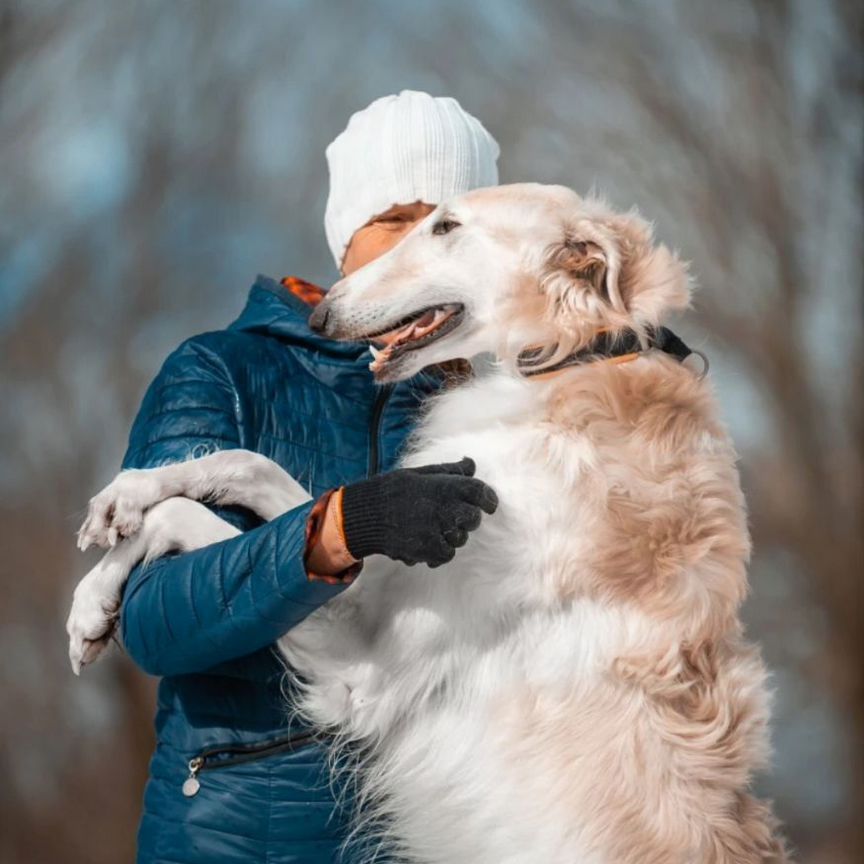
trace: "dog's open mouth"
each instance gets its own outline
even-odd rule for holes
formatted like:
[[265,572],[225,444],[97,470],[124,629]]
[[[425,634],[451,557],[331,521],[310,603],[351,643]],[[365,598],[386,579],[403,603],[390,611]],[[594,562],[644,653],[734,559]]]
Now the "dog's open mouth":
[[388,328],[366,336],[367,339],[390,335],[394,337],[382,350],[370,344],[370,350],[374,359],[369,367],[372,372],[379,372],[386,365],[406,352],[424,347],[439,339],[457,327],[464,316],[464,305],[460,303],[448,303],[437,306],[429,307],[407,316]]

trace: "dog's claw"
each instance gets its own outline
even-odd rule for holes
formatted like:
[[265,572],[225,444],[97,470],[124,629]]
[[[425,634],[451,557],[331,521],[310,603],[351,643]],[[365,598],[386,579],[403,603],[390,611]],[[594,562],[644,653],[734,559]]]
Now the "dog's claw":
[[118,606],[112,601],[111,606],[107,605],[99,593],[89,589],[84,582],[84,589],[76,590],[66,627],[69,638],[69,657],[73,672],[79,676],[82,668],[95,662],[105,649],[115,628],[118,615]]
[[101,656],[108,644],[114,629],[114,621],[112,620],[108,629],[100,635],[88,638],[81,633],[70,634],[69,656],[72,669],[76,676],[80,676],[83,667],[91,665]]
[[98,639],[82,639],[78,648],[74,655],[70,647],[70,659],[73,671],[76,676],[80,676],[82,668],[90,665],[94,662],[101,656],[109,641],[111,632]]
[[87,515],[78,533],[78,548],[83,552],[92,545],[108,548],[114,547],[122,539],[133,535],[140,529],[145,511],[163,499],[163,491],[149,470],[130,469],[122,472],[107,486],[89,501]]

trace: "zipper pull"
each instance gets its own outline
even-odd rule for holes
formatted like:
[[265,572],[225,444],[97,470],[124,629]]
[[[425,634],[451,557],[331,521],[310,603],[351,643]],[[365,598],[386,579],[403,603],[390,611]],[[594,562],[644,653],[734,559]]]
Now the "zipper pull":
[[198,756],[190,760],[188,764],[189,774],[182,787],[182,792],[185,797],[194,797],[198,792],[200,788],[200,784],[197,775],[204,763],[204,757]]

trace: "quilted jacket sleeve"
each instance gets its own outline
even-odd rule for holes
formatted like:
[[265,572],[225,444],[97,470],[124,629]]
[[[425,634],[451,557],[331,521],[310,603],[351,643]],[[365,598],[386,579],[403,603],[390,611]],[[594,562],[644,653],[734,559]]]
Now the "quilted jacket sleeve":
[[[191,552],[166,556],[134,570],[125,588],[119,626],[128,653],[148,673],[161,676],[200,672],[268,646],[318,607],[343,590],[346,584],[309,580],[304,565],[306,523],[315,501],[306,502],[266,524],[240,508],[211,508],[245,532],[237,537]],[[235,392],[230,376],[219,358],[218,344],[208,344],[204,336],[184,342],[167,360],[146,394],[131,433],[123,468],[153,467],[243,445],[235,407]]]

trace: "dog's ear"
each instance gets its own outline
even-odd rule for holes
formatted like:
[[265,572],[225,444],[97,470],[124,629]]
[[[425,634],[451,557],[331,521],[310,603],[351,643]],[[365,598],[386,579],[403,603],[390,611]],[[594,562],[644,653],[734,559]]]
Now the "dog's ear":
[[636,321],[658,326],[668,312],[685,310],[690,304],[691,288],[687,265],[671,250],[663,244],[640,247],[622,271],[621,291],[626,307]]
[[559,252],[559,265],[564,269],[587,290],[592,290],[606,300],[610,299],[607,283],[608,269],[607,257],[601,247],[596,243],[591,241],[572,238],[566,238]]
[[593,218],[578,219],[562,228],[561,240],[548,249],[543,284],[556,312],[563,312],[565,318],[577,316],[585,323],[606,326],[636,323],[658,325],[667,312],[686,308],[689,303],[690,289],[686,265],[663,244],[655,244],[651,226],[634,212],[620,215],[602,211]]
[[617,249],[611,239],[603,235],[588,224],[563,229],[561,241],[548,248],[545,264],[543,282],[559,304],[581,315],[596,319],[612,309],[623,313],[623,306],[618,288],[619,259]]

